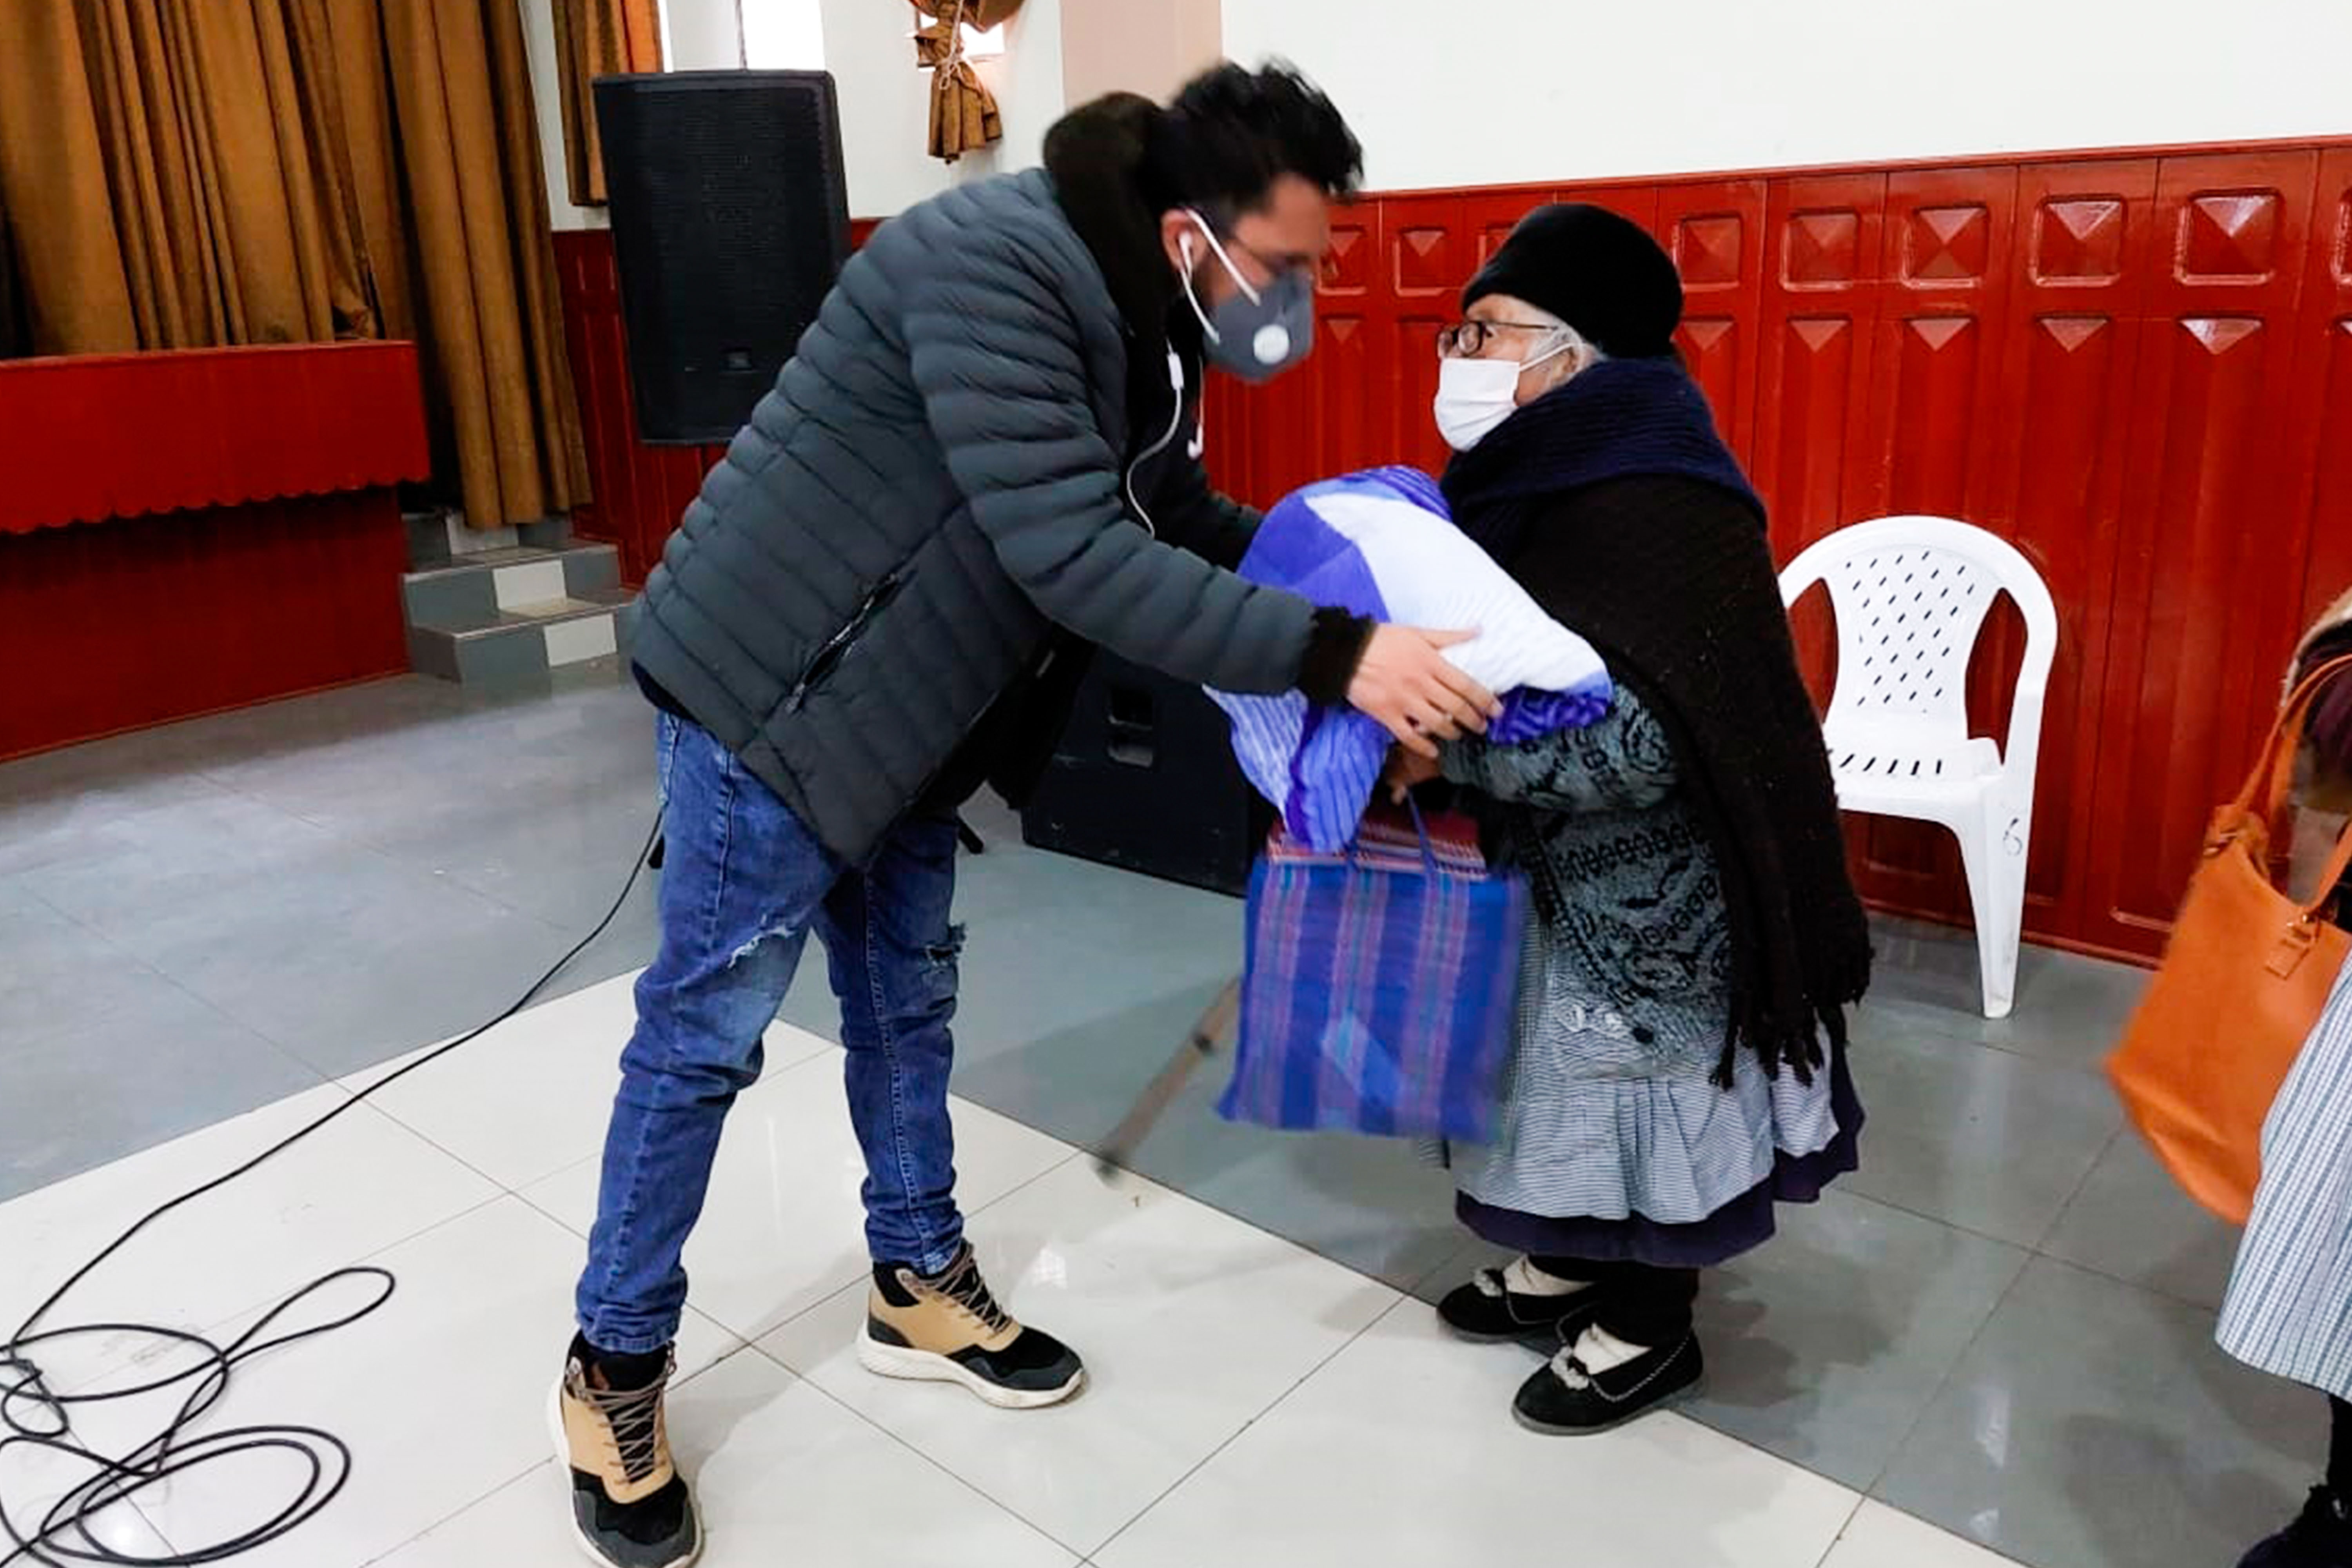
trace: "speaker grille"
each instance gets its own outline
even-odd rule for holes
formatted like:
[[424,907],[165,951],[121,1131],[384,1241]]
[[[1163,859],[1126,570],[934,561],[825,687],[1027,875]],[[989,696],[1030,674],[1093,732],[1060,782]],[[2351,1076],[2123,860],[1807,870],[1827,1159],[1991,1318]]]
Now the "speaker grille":
[[828,73],[723,71],[600,78],[594,86],[639,434],[652,443],[710,444],[730,438],[792,354],[848,254],[848,213],[835,84]]

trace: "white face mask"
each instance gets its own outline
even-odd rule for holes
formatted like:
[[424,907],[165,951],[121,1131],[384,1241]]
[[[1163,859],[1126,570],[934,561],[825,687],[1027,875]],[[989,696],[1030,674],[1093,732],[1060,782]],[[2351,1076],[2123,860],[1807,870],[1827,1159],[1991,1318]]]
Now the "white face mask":
[[1451,358],[1441,361],[1439,385],[1433,405],[1436,423],[1445,441],[1456,451],[1469,451],[1517,410],[1517,394],[1521,375],[1574,349],[1578,344],[1572,334],[1558,345],[1525,362],[1503,359]]

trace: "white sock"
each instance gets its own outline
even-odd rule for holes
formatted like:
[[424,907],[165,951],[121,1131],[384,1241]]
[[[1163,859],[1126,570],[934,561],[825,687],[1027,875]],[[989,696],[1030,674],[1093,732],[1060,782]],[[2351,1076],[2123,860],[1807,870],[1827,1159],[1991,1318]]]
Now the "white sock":
[[1513,1260],[1502,1272],[1507,1289],[1513,1295],[1549,1299],[1562,1298],[1579,1293],[1590,1288],[1590,1282],[1560,1279],[1545,1272],[1536,1267],[1531,1258],[1523,1256]]
[[1573,1357],[1588,1373],[1596,1376],[1628,1363],[1650,1352],[1652,1348],[1626,1342],[1596,1326],[1586,1328],[1572,1348]]

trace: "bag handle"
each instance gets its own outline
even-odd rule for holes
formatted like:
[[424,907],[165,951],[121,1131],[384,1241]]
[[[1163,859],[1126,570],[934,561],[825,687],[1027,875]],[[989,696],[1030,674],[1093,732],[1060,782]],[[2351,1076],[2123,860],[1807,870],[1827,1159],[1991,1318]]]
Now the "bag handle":
[[2339,834],[2338,842],[2312,899],[2305,909],[2305,923],[2315,921],[2336,896],[2337,890],[2352,869],[2352,825],[2347,825]]
[[2301,745],[2309,711],[2335,679],[2352,673],[2352,653],[2329,659],[2314,669],[2296,686],[2275,720],[2259,759],[2231,810],[2231,821],[2240,821],[2253,811],[2258,795],[2263,798],[2263,820],[2274,824],[2282,814],[2291,792],[2295,758]]
[[[1405,803],[1419,838],[1425,875],[1434,881],[1441,874],[1432,838],[1419,802],[1410,792],[1405,795]],[[1349,842],[1348,856],[1351,868],[1360,869],[1361,826],[1360,823],[1358,834]]]
[[[1418,836],[1423,855],[1425,873],[1430,879],[1435,880],[1440,873],[1432,838],[1427,827],[1420,804],[1409,791],[1406,803]],[[2347,839],[2352,839],[2352,835],[2347,835]]]
[[[2336,678],[2352,678],[2352,653],[2327,660],[2315,668],[2295,687],[2276,719],[2263,753],[2237,800],[2230,807],[2227,821],[2210,848],[2216,851],[2231,841],[2252,809],[2258,794],[2264,799],[2263,823],[2274,833],[2283,817],[2292,789],[2294,770],[2310,710]],[[2303,905],[2282,955],[2306,950],[2315,939],[2320,914],[2336,899],[2337,889],[2352,868],[2352,824],[2343,830],[2310,900]],[[2273,845],[2274,858],[2285,852]],[[2276,860],[2271,875],[2280,876]]]

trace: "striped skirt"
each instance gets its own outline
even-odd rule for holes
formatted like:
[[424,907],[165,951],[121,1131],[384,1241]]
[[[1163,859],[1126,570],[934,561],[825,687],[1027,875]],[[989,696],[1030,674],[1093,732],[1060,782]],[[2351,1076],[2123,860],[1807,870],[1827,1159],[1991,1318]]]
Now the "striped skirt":
[[2266,1121],[2263,1142],[2263,1173],[2217,1333],[2223,1350],[2250,1365],[2352,1402],[2352,965],[2340,975],[2321,1021],[2301,1053]]

